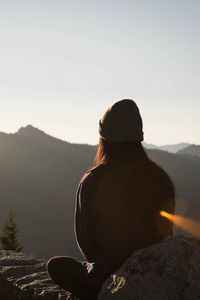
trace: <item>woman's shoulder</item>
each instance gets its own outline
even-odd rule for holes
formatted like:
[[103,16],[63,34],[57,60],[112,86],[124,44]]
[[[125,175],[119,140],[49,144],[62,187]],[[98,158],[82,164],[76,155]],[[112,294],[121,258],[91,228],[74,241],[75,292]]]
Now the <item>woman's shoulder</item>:
[[170,176],[166,170],[161,166],[155,162],[151,160],[149,162],[149,166],[150,176],[148,177],[152,178],[150,179],[156,183],[156,186],[160,185],[161,186],[164,188],[164,187],[169,191],[174,194],[174,184]]
[[106,164],[98,164],[100,165],[96,166],[90,168],[85,172],[80,181],[80,184],[83,185],[87,184],[92,181],[94,182],[94,181],[99,179],[104,173],[105,175],[106,170],[108,169],[108,165]]
[[78,200],[78,201],[85,202],[84,198],[85,199],[87,198],[87,202],[91,202],[88,199],[89,198],[90,199],[97,188],[102,177],[104,177],[105,172],[106,174],[107,165],[105,164],[100,164],[100,165],[93,167],[87,170],[82,177],[78,186],[76,196]]

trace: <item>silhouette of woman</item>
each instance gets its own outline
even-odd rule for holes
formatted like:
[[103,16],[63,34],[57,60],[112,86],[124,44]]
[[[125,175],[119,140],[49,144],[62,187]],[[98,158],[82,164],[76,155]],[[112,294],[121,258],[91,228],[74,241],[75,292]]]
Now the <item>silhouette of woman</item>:
[[99,132],[100,136],[98,148],[93,168],[89,169],[82,178],[77,191],[75,219],[75,229],[77,241],[81,251],[86,260],[82,262],[70,257],[53,257],[48,263],[47,268],[52,280],[81,299],[95,299],[104,281],[120,267],[135,251],[160,241],[165,237],[173,234],[172,225],[167,219],[160,216],[160,210],[164,210],[170,213],[174,213],[175,201],[175,195],[173,183],[164,170],[155,163],[149,159],[141,143],[143,139],[143,127],[139,109],[133,100],[125,99],[116,103],[108,109],[99,123]]

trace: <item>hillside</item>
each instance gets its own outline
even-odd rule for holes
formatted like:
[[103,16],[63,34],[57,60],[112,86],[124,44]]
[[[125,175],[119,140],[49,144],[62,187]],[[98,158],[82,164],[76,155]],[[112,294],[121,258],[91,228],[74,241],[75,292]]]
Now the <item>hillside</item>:
[[189,143],[182,143],[167,145],[158,146],[153,144],[151,144],[144,142],[143,144],[145,148],[150,149],[154,149],[166,151],[172,153],[176,153],[181,150],[184,149],[190,145]]
[[[54,138],[31,126],[20,129],[16,134],[10,134],[0,133],[0,197],[1,201],[0,220],[0,228],[2,225],[10,209],[14,210],[20,229],[20,235],[22,244],[24,247],[23,251],[33,253],[40,256],[47,257],[54,255],[72,255],[79,256],[79,252],[75,242],[73,226],[74,206],[77,186],[81,176],[86,169],[91,165],[96,151],[96,147],[87,145],[73,144]],[[177,191],[177,198],[181,199],[182,206],[178,205],[178,210],[186,212],[189,216],[199,218],[200,204],[199,198],[200,192],[199,180],[200,176],[200,159],[195,157],[178,155],[158,150],[147,150],[149,156],[166,169],[174,181]]]
[[44,256],[59,253],[74,253],[75,245],[72,222],[73,223],[74,200],[76,193],[76,189],[80,178],[85,169],[91,164],[95,150],[95,146],[70,144],[49,136],[35,128],[30,126],[20,129],[16,134],[0,134],[0,197],[1,201],[0,220],[0,227],[4,221],[10,209],[15,212],[20,229],[21,240],[25,251]]
[[193,156],[200,157],[200,145],[191,145],[187,147],[178,151],[178,154],[188,154]]

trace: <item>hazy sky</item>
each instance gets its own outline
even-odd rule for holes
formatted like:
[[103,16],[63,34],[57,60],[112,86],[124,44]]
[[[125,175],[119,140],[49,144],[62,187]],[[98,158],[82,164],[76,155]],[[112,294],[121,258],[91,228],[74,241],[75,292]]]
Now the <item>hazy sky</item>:
[[160,144],[174,143],[185,141],[200,144],[200,0],[103,0],[99,1],[75,0],[0,0],[0,131],[9,132],[15,132],[22,126],[29,124],[38,127],[52,135],[71,142],[82,142],[95,144],[98,140],[98,121],[106,109],[113,103],[124,98],[133,98],[139,106],[144,122],[145,141]]

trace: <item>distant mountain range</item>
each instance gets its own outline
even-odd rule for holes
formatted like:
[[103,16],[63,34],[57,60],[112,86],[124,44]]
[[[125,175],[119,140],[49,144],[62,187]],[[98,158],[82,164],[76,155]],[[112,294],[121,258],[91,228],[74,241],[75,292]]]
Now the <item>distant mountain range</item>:
[[169,152],[170,153],[185,154],[194,156],[199,157],[200,157],[200,145],[191,144],[187,143],[181,143],[169,145],[158,146],[153,144],[148,144],[150,143],[143,142],[143,146],[148,149],[155,149]]
[[[30,252],[39,256],[48,257],[54,255],[73,255],[80,258],[79,250],[75,242],[73,224],[74,210],[76,191],[80,178],[86,169],[91,166],[94,158],[97,147],[95,146],[68,143],[50,136],[38,129],[30,125],[21,128],[16,134],[8,134],[0,132],[0,199],[1,203],[0,216],[0,229],[6,219],[9,210],[13,210],[16,215],[16,219],[20,229],[21,242],[26,252]],[[168,172],[175,184],[177,193],[177,212],[187,215],[200,221],[200,187],[199,183],[200,173],[200,158],[195,156],[181,154],[182,150],[175,154],[155,149],[147,149],[148,155]]]
[[200,157],[200,145],[191,145],[178,151],[178,154],[186,154],[198,157]]
[[156,149],[166,151],[172,153],[176,153],[181,150],[188,147],[189,146],[191,145],[188,143],[181,143],[169,145],[158,146],[153,144],[151,144],[144,142],[143,145],[148,149]]

